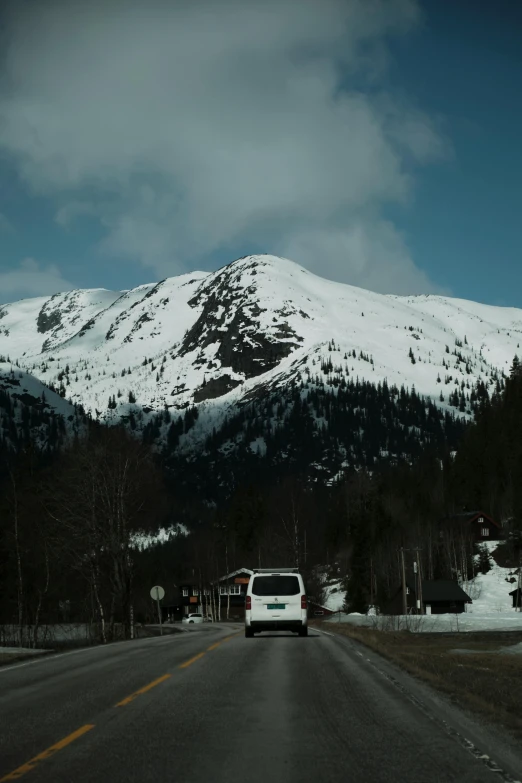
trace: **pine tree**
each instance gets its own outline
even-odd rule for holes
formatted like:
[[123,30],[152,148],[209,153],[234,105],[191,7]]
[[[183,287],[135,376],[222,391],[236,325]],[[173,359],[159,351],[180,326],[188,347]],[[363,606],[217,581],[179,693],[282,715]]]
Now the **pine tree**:
[[485,574],[489,572],[492,568],[490,555],[486,547],[484,546],[480,548],[478,565],[478,569],[480,573]]
[[522,365],[520,362],[518,355],[515,355],[512,364],[510,372],[510,378],[517,378],[522,377]]

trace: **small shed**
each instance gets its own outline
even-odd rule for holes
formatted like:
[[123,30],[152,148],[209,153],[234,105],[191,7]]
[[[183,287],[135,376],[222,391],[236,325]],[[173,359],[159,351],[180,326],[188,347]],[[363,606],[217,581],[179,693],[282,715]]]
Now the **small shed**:
[[[470,596],[453,580],[422,580],[422,611],[426,614],[461,613],[466,612],[466,605],[472,603]],[[384,614],[403,614],[402,591],[402,583],[384,608]],[[414,580],[406,580],[406,594],[408,612],[417,612],[417,605],[416,584]]]
[[522,588],[518,587],[509,593],[513,600],[513,608],[522,608]]

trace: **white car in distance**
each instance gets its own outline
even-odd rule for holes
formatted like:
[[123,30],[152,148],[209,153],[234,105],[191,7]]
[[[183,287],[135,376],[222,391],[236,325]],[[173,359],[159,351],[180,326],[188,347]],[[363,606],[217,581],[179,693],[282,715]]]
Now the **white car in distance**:
[[204,623],[203,615],[200,613],[190,613],[182,618],[182,624]]

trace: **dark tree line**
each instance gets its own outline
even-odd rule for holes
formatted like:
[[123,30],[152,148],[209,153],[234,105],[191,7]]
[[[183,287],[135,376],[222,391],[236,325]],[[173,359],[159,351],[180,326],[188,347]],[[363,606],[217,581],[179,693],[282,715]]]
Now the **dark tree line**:
[[489,567],[487,556],[474,557],[477,553],[469,530],[455,520],[455,515],[465,511],[482,510],[491,513],[495,519],[503,524],[508,551],[513,562],[518,562],[522,538],[522,370],[516,357],[510,377],[488,400],[484,400],[474,422],[467,427],[455,451],[425,449],[420,457],[408,464],[382,466],[371,475],[362,469],[344,482],[345,514],[338,517],[334,533],[338,550],[346,547],[348,551],[347,579],[347,604],[353,611],[365,611],[370,603],[384,605],[400,582],[398,548],[419,549],[423,573],[427,579],[445,578],[466,581]]
[[30,448],[11,454],[4,463],[3,481],[0,490],[0,622],[17,625],[20,643],[35,641],[39,626],[48,623],[78,621],[92,623],[103,642],[114,637],[116,624],[126,637],[129,633],[132,617],[133,583],[136,567],[133,541],[136,534],[153,532],[169,517],[162,473],[148,449],[121,428],[108,429],[91,424],[84,438],[69,443],[62,451],[44,460],[41,453]]
[[[242,407],[208,435],[204,447],[195,453],[185,446],[198,417],[189,410],[170,423],[167,440],[163,449],[165,464],[182,492],[203,494],[211,502],[225,502],[237,488],[255,476],[258,483],[269,485],[278,481],[281,475],[306,477],[311,484],[335,483],[348,471],[360,466],[372,472],[382,465],[412,462],[428,449],[440,451],[455,448],[466,428],[466,421],[456,412],[444,411],[431,400],[403,387],[389,386],[386,382],[375,385],[365,381],[341,378],[333,375],[325,382],[303,378],[292,386],[261,395]],[[157,435],[161,428],[159,415],[155,424]],[[148,442],[152,442],[149,429],[145,434]]]
[[[397,549],[419,547],[426,577],[471,578],[473,547],[464,531],[440,523],[462,509],[482,508],[506,524],[513,552],[517,549],[522,522],[522,372],[516,359],[509,379],[490,388],[475,388],[476,421],[471,425],[410,390],[336,377],[327,366],[324,380],[300,378],[287,390],[275,390],[252,401],[208,436],[203,452],[188,459],[182,445],[198,424],[198,409],[188,407],[179,417],[166,410],[151,419],[141,438],[122,427],[107,428],[87,420],[83,437],[56,440],[56,448],[45,450],[23,424],[23,416],[11,399],[0,396],[2,423],[0,492],[0,622],[17,626],[21,642],[45,622],[91,622],[102,640],[131,633],[132,620],[151,620],[150,586],[163,580],[167,589],[188,579],[204,586],[238,567],[295,565],[302,569],[317,600],[322,599],[318,573],[323,566],[345,579],[348,607],[361,612],[371,603],[383,604],[399,583]],[[138,532],[150,532],[179,523],[190,532],[140,552],[133,543]],[[157,437],[167,433],[166,447],[158,449]],[[56,418],[58,436],[65,425]],[[43,407],[34,416],[49,416]]]

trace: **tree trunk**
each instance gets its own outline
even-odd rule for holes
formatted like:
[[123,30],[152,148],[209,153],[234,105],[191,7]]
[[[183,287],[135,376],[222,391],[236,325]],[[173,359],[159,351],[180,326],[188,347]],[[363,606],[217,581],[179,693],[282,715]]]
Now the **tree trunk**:
[[228,555],[228,542],[225,548],[225,568],[227,576],[226,582],[227,596],[227,622],[230,618],[230,587],[228,577],[229,570]]
[[22,562],[20,545],[19,530],[18,497],[16,483],[13,473],[10,470],[10,477],[13,490],[14,521],[15,554],[17,569],[17,596],[18,618],[18,643],[21,648],[23,646],[24,630],[24,588]]
[[49,586],[50,576],[49,561],[49,557],[47,545],[45,543],[45,564],[46,572],[44,588],[38,591],[38,601],[35,613],[33,632],[33,647],[37,648],[40,614],[43,596],[47,594]]
[[107,643],[106,623],[104,607],[100,599],[98,586],[97,573],[97,565],[93,563],[92,570],[92,585],[93,595],[98,611],[99,616],[102,640],[103,645]]

